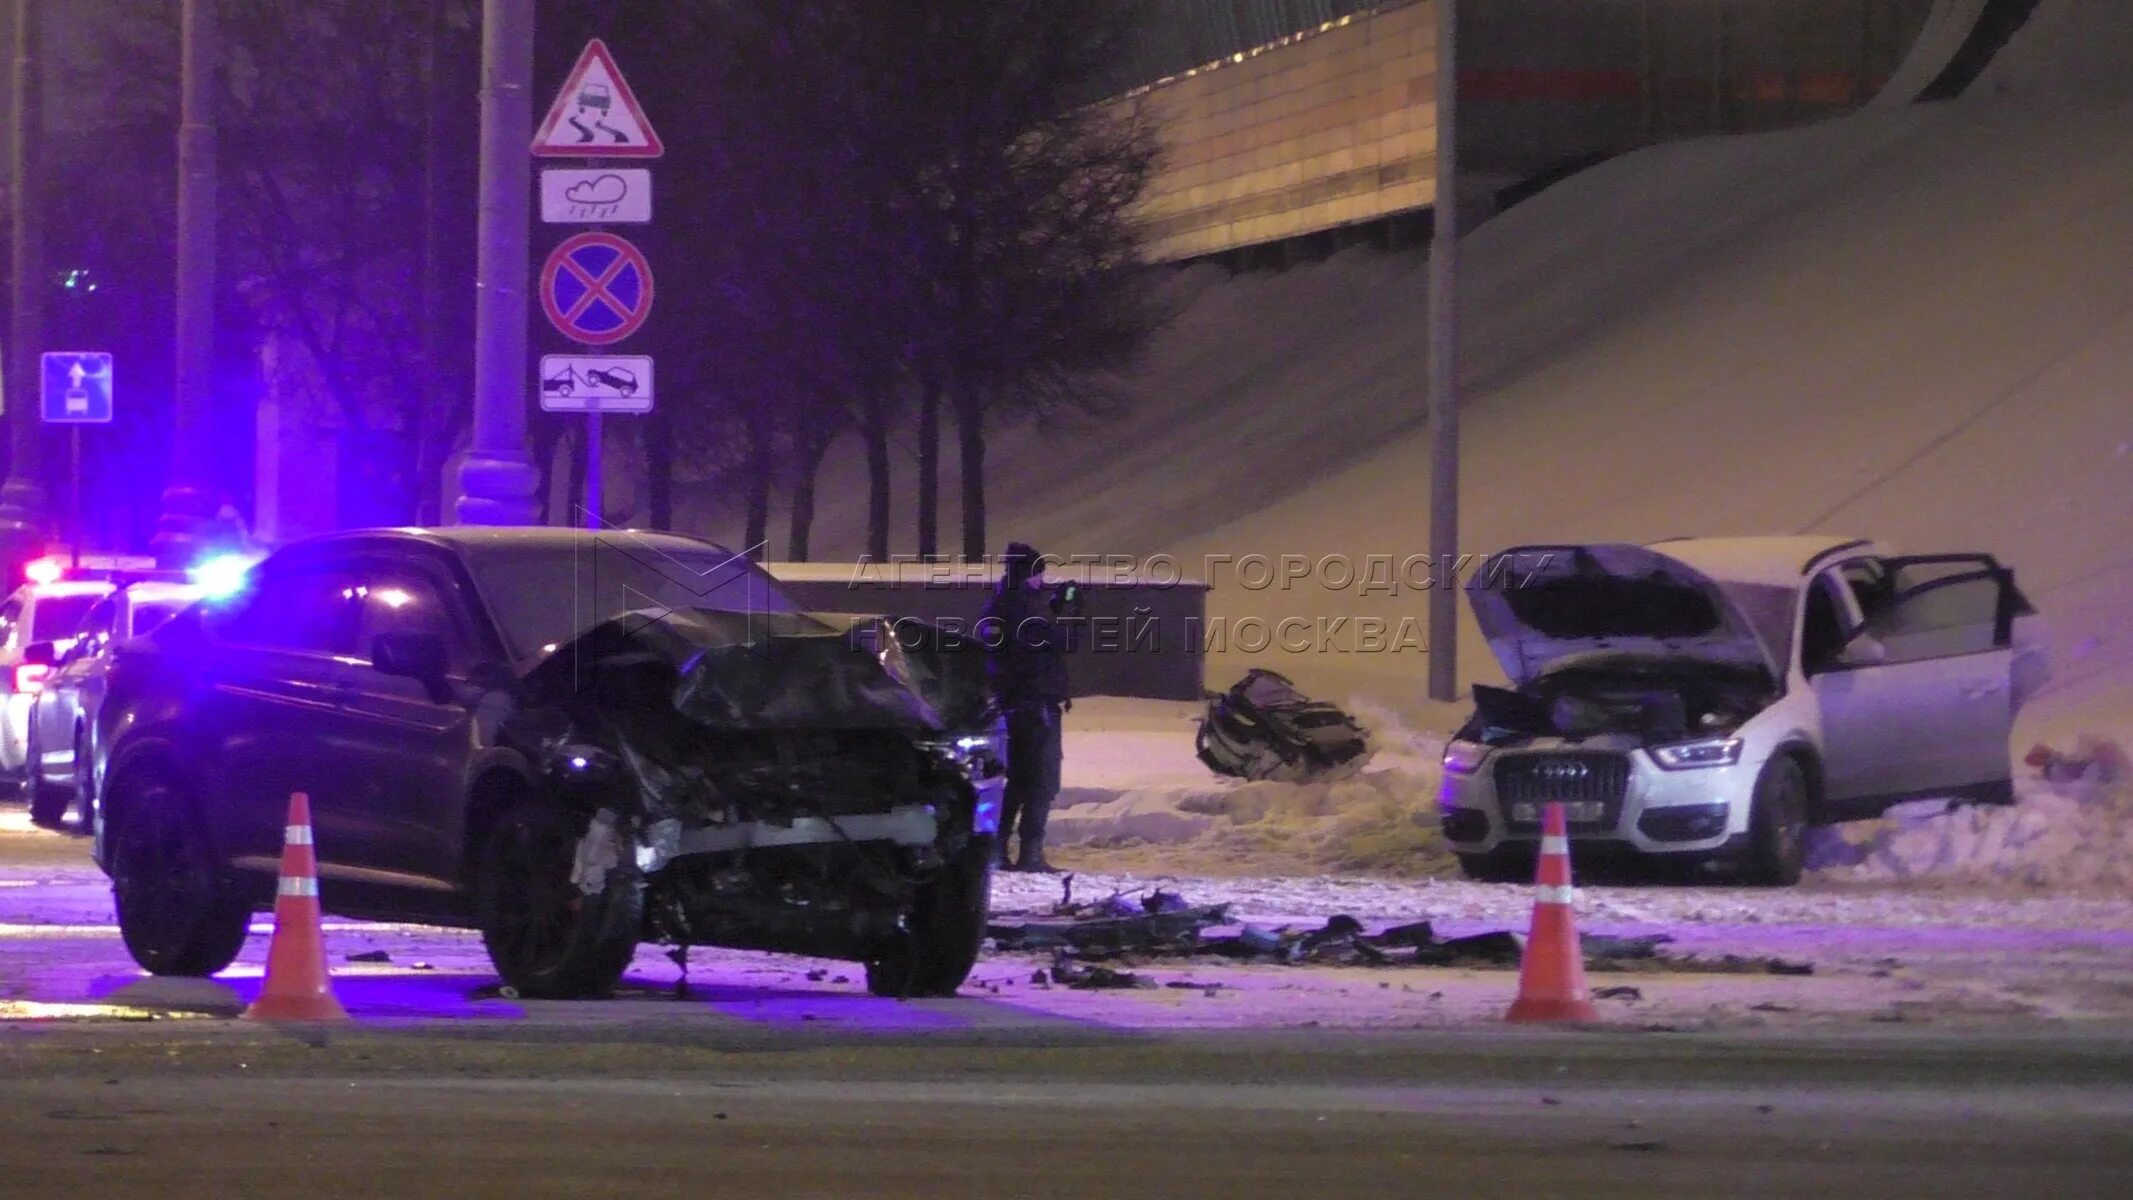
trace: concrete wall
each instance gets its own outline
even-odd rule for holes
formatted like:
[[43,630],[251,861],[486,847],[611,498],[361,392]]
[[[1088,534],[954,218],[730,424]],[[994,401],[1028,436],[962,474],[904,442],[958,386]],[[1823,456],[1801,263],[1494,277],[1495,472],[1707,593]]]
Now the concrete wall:
[[[1071,690],[1077,696],[1109,695],[1187,701],[1202,699],[1207,584],[1191,581],[1138,579],[1108,571],[1071,568],[1047,571],[1048,580],[1080,582],[1082,612],[1070,623],[1068,665]],[[959,564],[896,564],[763,563],[764,567],[806,610],[820,612],[884,614],[941,623],[950,632],[970,633],[994,591],[995,569]]]

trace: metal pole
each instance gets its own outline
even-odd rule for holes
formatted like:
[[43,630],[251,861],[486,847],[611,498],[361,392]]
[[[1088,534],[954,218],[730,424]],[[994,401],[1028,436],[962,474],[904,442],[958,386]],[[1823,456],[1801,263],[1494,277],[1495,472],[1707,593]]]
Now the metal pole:
[[71,569],[77,574],[80,570],[85,532],[83,524],[83,473],[81,443],[82,435],[80,424],[74,424],[69,426],[70,442],[70,471],[69,522],[72,533]]
[[589,411],[585,446],[586,466],[585,526],[596,530],[602,527],[601,515],[603,510],[603,415],[599,410]]
[[1648,139],[1652,134],[1655,121],[1654,52],[1654,34],[1652,0],[1640,0],[1639,21],[1640,55],[1640,91],[1641,135]]
[[1430,270],[1429,338],[1430,552],[1434,569],[1428,607],[1429,645],[1429,695],[1433,700],[1450,701],[1457,696],[1458,427],[1457,422],[1458,350],[1455,294],[1457,237],[1456,0],[1438,0],[1436,94],[1437,163]]
[[0,486],[0,526],[21,530],[42,530],[47,499],[40,479],[42,424],[40,407],[43,298],[42,225],[38,191],[42,128],[37,56],[40,0],[15,0],[12,91],[13,133],[9,172],[13,216],[11,236],[12,263],[11,316],[4,365],[11,455],[7,479]]
[[483,0],[483,28],[474,405],[471,446],[458,469],[457,519],[467,524],[520,525],[536,521],[534,494],[539,480],[526,445],[527,300],[532,119],[530,94],[534,27],[534,0]]
[[441,466],[428,455],[432,430],[446,428],[442,415],[449,407],[444,335],[446,302],[443,292],[441,263],[447,238],[453,235],[442,218],[446,191],[443,131],[449,117],[442,109],[453,100],[439,84],[444,65],[445,5],[432,3],[426,25],[423,73],[423,156],[421,268],[418,287],[422,314],[419,355],[422,383],[405,433],[412,439],[408,460],[414,463],[417,476],[413,481],[415,520],[418,524],[442,524]]
[[181,110],[178,137],[178,181],[172,455],[153,548],[164,565],[182,565],[201,541],[202,527],[216,506],[207,485],[207,452],[212,396],[217,215],[217,148],[214,115],[219,50],[215,0],[183,0],[181,15]]

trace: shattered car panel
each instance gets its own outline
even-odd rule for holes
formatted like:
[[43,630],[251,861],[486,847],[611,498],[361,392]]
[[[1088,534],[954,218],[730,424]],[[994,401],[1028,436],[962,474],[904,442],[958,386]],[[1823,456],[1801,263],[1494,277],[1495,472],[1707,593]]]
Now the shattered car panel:
[[[865,939],[870,907],[888,910],[908,891],[911,872],[955,854],[969,839],[995,831],[1004,768],[977,648],[897,635],[887,618],[825,614],[640,609],[605,620],[557,650],[526,676],[518,730],[558,779],[598,808],[580,847],[575,883],[591,895],[614,866],[627,866],[653,883],[652,914],[673,940],[761,946],[801,939],[818,953]],[[781,896],[785,913],[737,918],[728,900]]]
[[889,729],[915,734],[944,733],[983,724],[982,665],[974,655],[932,650],[924,670],[911,664],[920,654],[894,639],[884,618],[816,614],[640,609],[607,619],[554,652],[526,677],[527,699],[610,714],[617,703],[633,710],[666,708],[708,728],[726,730]]

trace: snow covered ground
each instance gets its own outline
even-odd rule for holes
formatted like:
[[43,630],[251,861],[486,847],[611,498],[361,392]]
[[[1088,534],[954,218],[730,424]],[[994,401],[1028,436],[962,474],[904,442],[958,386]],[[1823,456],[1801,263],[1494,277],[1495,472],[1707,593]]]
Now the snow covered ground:
[[[2009,562],[2056,632],[2056,675],[2018,725],[2015,747],[2133,740],[2133,273],[2133,6],[2118,0],[2045,0],[1967,97],[1938,105],[1883,105],[1807,129],[1659,146],[1586,170],[1477,229],[1463,249],[1462,541],[1474,553],[1520,542],[1811,531],[1871,535],[1911,550],[1989,550]],[[1425,550],[1425,260],[1355,251],[1281,273],[1239,276],[1193,267],[1170,281],[1177,316],[1129,385],[1133,406],[1104,425],[1002,431],[993,447],[992,530],[1058,553],[1173,554],[1211,579],[1214,618],[1398,623],[1424,613],[1420,591],[1367,592],[1322,574],[1256,590],[1215,557],[1400,558]],[[1427,657],[1417,647],[1247,651],[1235,641],[1209,654],[1212,685],[1264,664],[1372,719],[1394,749],[1357,780],[1316,790],[1221,785],[1146,727],[1075,740],[1060,831],[1107,847],[1113,863],[1138,868],[1181,858],[1228,872],[1434,870],[1432,741],[1453,718],[1420,698]],[[2128,851],[2127,788],[2028,784],[2016,810],[1909,817],[1845,832],[1865,848],[1826,847],[1824,876],[1971,878],[2009,885],[2122,886]],[[857,555],[865,522],[858,463],[832,462],[815,543],[830,557]],[[1491,682],[1499,673],[1464,614],[1460,676]]]

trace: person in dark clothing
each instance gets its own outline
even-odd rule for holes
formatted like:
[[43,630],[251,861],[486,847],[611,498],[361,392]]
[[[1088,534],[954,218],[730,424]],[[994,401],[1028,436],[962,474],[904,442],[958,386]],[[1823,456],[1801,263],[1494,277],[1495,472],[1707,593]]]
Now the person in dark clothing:
[[[1003,574],[981,621],[990,684],[1007,724],[1007,776],[999,830],[1001,866],[1020,871],[1052,872],[1043,852],[1050,807],[1060,787],[1063,751],[1061,717],[1070,703],[1066,662],[1066,628],[1059,622],[1061,599],[1045,591],[1041,556],[1028,544],[1015,542],[1003,554]],[[1007,845],[1019,825],[1021,854],[1010,863]]]

